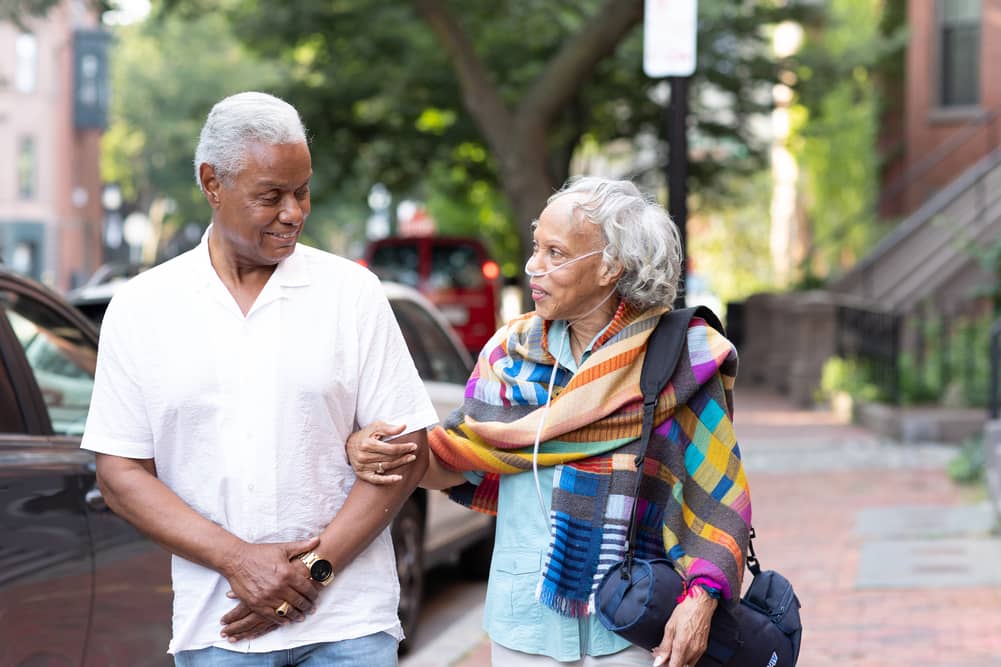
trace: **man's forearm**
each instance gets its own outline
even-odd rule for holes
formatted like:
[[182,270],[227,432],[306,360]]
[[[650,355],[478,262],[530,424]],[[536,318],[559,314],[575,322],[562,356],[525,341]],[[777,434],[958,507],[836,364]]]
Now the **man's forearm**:
[[428,466],[428,451],[426,431],[422,429],[396,438],[398,442],[410,441],[418,445],[415,461],[394,471],[404,478],[397,483],[385,485],[370,484],[359,478],[354,484],[344,504],[331,522],[320,535],[320,544],[314,551],[331,563],[335,575],[348,566],[390,523],[421,480]]
[[234,560],[244,544],[239,538],[196,512],[156,477],[152,461],[97,454],[98,481],[106,502],[113,511],[170,552],[191,561],[225,574],[228,564]]

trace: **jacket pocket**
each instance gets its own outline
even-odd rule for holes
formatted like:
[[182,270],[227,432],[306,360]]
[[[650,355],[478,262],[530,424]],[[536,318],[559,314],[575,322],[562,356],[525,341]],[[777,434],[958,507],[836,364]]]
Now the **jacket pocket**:
[[490,584],[497,603],[497,611],[506,618],[525,623],[534,623],[541,618],[541,604],[535,600],[535,593],[541,570],[542,554],[536,550],[520,549],[500,550],[494,554],[494,575]]

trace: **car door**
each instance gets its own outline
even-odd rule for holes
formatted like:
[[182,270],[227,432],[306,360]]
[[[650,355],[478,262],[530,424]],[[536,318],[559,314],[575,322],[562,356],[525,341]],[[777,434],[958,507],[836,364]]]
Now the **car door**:
[[[418,301],[404,298],[391,299],[391,304],[417,368],[440,419],[444,421],[454,409],[461,407],[470,370],[469,361],[459,352],[455,343],[427,308]],[[443,493],[429,493],[428,497],[426,527],[424,539],[425,561],[433,563],[451,559],[462,550],[492,533],[493,522],[491,517],[465,508],[451,501]]]
[[[38,624],[57,616],[66,620],[55,627],[71,627],[70,638],[87,631],[81,654],[71,661],[38,664],[135,665],[171,665],[165,652],[170,638],[171,598],[168,555],[109,510],[96,484],[94,455],[79,448],[88,410],[96,361],[96,333],[81,315],[54,295],[25,283],[0,283],[0,338],[6,333],[3,350],[12,350],[10,367],[15,370],[15,391],[24,414],[34,415],[35,420],[10,439],[10,453],[32,461],[36,486],[51,488],[57,476],[62,482],[61,493],[36,491],[32,506],[54,507],[57,499],[63,504],[49,522],[73,523],[73,531],[63,530],[61,542],[48,531],[38,541],[37,548],[61,553],[63,560],[76,553],[74,575],[63,575],[54,579],[61,592],[54,597],[56,608],[39,601]],[[13,634],[10,645],[33,644],[47,639],[44,631]],[[76,599],[86,570],[86,597],[82,603]],[[31,478],[23,468],[10,475],[18,481]],[[57,575],[68,566],[50,570]],[[0,638],[0,648],[8,644]]]
[[[0,483],[0,664],[80,665],[84,657],[93,591],[93,556],[84,497],[93,480],[92,457],[79,449],[79,438],[53,435],[43,396],[25,355],[29,350],[38,362],[57,362],[60,346],[94,356],[93,342],[63,331],[53,318],[45,317],[9,284],[0,282]],[[56,374],[45,390],[59,392]],[[86,386],[75,387],[86,392]]]

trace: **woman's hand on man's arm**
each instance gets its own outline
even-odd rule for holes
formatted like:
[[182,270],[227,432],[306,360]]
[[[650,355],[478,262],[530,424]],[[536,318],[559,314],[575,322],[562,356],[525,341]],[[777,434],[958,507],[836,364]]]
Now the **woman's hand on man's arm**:
[[[379,420],[351,434],[345,446],[348,460],[360,479],[376,485],[394,484],[402,480],[402,476],[393,471],[414,462],[417,445],[412,443],[387,441],[382,438],[397,436],[404,431],[406,425],[393,425]],[[429,466],[419,486],[430,489],[443,489],[462,484],[465,480],[462,474],[446,469],[432,452],[429,458]]]
[[378,485],[392,484],[402,480],[402,476],[391,471],[413,462],[416,457],[417,444],[409,442],[394,443],[381,438],[396,436],[403,432],[405,425],[392,425],[379,420],[351,434],[345,446],[348,460],[358,477],[367,482]]

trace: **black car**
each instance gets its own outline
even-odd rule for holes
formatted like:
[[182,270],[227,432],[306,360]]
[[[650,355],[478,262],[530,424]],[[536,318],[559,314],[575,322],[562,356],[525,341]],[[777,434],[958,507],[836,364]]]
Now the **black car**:
[[97,349],[97,330],[85,317],[50,290],[0,267],[0,665],[171,665],[166,649],[170,636],[171,602],[169,556],[108,509],[96,484],[94,455],[79,448],[92,388]]

